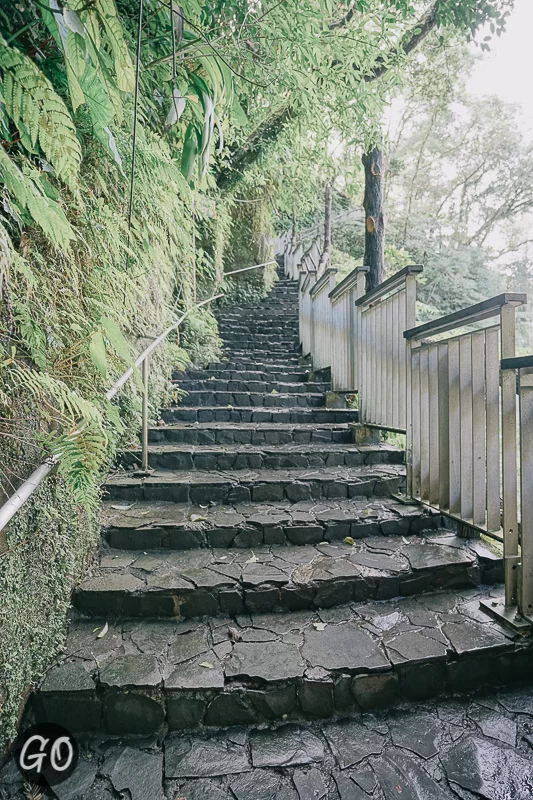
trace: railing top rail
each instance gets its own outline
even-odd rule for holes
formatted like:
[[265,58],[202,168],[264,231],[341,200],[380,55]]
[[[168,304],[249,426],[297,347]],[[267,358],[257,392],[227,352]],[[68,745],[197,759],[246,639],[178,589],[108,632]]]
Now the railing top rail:
[[[57,456],[50,456],[32,472],[30,476],[25,480],[0,508],[0,531],[4,528],[17,512],[30,498],[43,481],[55,466],[59,460]],[[149,344],[147,348],[137,357],[133,365],[129,367],[105,394],[106,400],[111,400],[132,376],[136,368],[142,365],[151,354],[168,336],[172,331],[176,330],[183,321],[192,311],[205,305],[223,296],[222,294],[217,294],[192,306],[176,321],[174,322]],[[263,267],[276,262],[272,261],[235,270],[224,275],[233,274]]]
[[351,288],[356,281],[357,277],[360,273],[368,273],[370,268],[367,266],[358,266],[347,275],[329,294],[330,299],[335,299]]
[[504,305],[520,306],[527,303],[527,295],[518,293],[504,293],[487,300],[421,325],[407,330],[403,333],[406,339],[416,340],[424,337],[438,334],[456,328],[482,321],[498,314]]
[[269,261],[256,265],[254,265],[223,273],[225,277],[242,272],[253,270],[277,263],[275,260],[269,260]]
[[372,290],[354,302],[358,306],[369,305],[400,286],[404,280],[409,275],[422,273],[423,269],[423,265],[411,265],[403,268]]
[[302,271],[301,274],[303,278],[300,288],[300,292],[304,292],[308,285],[312,277],[316,275],[316,269],[310,270],[308,268],[306,272]]
[[323,288],[327,286],[329,279],[332,274],[336,274],[337,269],[333,268],[329,268],[324,271],[319,279],[315,284],[310,291],[310,295],[313,297],[320,292]]
[[512,358],[501,359],[501,370],[515,370],[520,369],[533,368],[533,355],[529,355],[525,356]]

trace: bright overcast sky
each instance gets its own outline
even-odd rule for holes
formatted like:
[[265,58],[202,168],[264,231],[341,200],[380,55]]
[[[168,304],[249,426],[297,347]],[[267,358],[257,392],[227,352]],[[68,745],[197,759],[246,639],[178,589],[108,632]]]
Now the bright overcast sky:
[[477,66],[469,83],[469,88],[472,93],[479,95],[496,94],[508,102],[516,103],[522,110],[521,126],[533,141],[533,50],[531,36],[533,29],[533,0],[515,0],[515,7],[507,23],[507,30],[499,40],[495,37],[491,43],[491,53],[485,53],[482,61]]

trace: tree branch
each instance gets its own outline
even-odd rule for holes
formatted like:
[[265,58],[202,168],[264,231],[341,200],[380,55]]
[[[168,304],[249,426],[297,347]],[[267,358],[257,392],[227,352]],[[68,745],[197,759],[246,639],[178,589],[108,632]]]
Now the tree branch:
[[[294,118],[289,105],[286,105],[277,110],[254,130],[245,143],[237,148],[231,153],[227,162],[220,171],[216,180],[218,188],[223,191],[227,191],[235,186],[241,176],[242,171],[253,164],[265,150],[270,143],[274,142],[288,123]],[[433,0],[432,5],[414,27],[403,36],[399,48],[406,55],[412,52],[427,36],[436,27],[438,14],[441,4],[448,0]],[[382,77],[388,70],[387,59],[380,56],[371,72],[362,76],[362,80],[370,82]],[[340,27],[346,24],[353,16],[355,9],[349,18],[351,6],[344,19],[332,25]]]
[[355,13],[355,7],[352,3],[344,16],[339,20],[328,25],[329,30],[335,30],[343,27],[349,23],[353,17]]
[[[398,50],[407,56],[420,45],[420,44],[432,31],[436,27],[439,9],[445,0],[433,0],[432,4],[414,27],[403,35]],[[382,56],[377,59],[376,65],[370,73],[362,78],[367,82],[373,81],[383,76],[388,71],[387,60]]]
[[229,191],[238,183],[245,169],[255,163],[270,143],[275,141],[292,118],[291,106],[285,105],[278,109],[258,126],[250,135],[244,144],[240,146],[231,153],[227,161],[219,172],[216,181],[218,188],[223,191]]

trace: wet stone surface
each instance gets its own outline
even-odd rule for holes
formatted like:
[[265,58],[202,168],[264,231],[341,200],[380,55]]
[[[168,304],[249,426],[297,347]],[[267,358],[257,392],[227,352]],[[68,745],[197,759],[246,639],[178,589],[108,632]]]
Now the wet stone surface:
[[[333,722],[278,725],[261,729],[240,727],[204,734],[171,734],[125,741],[111,737],[80,738],[81,764],[72,778],[44,796],[61,800],[108,800],[129,797],[133,800],[291,800],[415,800],[475,800],[533,800],[533,714],[522,711],[532,702],[533,690],[528,686],[497,694],[483,693],[397,708],[392,712],[378,712]],[[0,800],[23,800],[21,778],[9,760],[0,775]],[[514,729],[517,739],[511,744],[508,733]],[[507,707],[520,705],[521,711],[509,711]]]
[[138,501],[169,501],[179,503],[223,504],[236,502],[234,498],[238,495],[237,502],[274,502],[299,499],[292,496],[292,487],[295,482],[307,486],[307,499],[385,496],[398,492],[403,482],[405,470],[403,466],[390,464],[359,467],[319,467],[315,469],[281,469],[189,471],[160,470],[147,477],[136,478],[127,473],[120,473],[110,476],[106,484],[106,491],[111,500]]
[[[62,663],[50,669],[35,702],[40,717],[70,726],[75,707],[75,730],[107,729],[111,733],[127,732],[126,725],[132,725],[137,733],[153,734],[165,727],[174,730],[261,723],[269,721],[326,718],[349,712],[390,707],[403,698],[431,697],[443,692],[464,691],[466,677],[472,686],[488,685],[530,674],[533,652],[529,642],[502,630],[490,617],[473,621],[461,612],[489,591],[488,587],[427,594],[405,599],[352,603],[324,609],[220,616],[202,620],[126,619],[119,622],[108,621],[105,635],[99,638],[105,619],[73,620]],[[426,759],[433,758],[438,732],[424,717],[412,717],[409,746],[403,739],[404,734],[391,718],[392,741]],[[470,711],[479,733],[511,745],[517,735],[513,725],[489,708],[479,706]],[[531,701],[511,694],[505,696],[509,713],[532,714]],[[448,632],[467,626],[473,630],[469,650],[460,637],[458,650]]]
[[[392,542],[384,537],[369,537],[350,544],[321,542],[315,545],[265,546],[249,549],[196,549],[177,553],[166,550],[136,551],[103,550],[100,562],[80,585],[74,597],[75,605],[85,613],[137,616],[178,616],[185,617],[244,612],[249,613],[333,606],[355,600],[382,599],[397,595],[411,595],[437,588],[476,585],[481,572],[477,554],[469,548],[468,541],[445,535],[446,542],[453,541],[455,545],[439,544],[439,537],[430,531],[431,543],[423,535],[398,538]],[[480,649],[487,645],[482,635],[462,616],[463,625],[452,624],[446,634],[460,652],[468,649],[474,635],[478,636],[477,644]],[[433,566],[421,567],[426,560]]]
[[[253,504],[247,503],[220,506],[192,505],[169,503],[105,503],[103,511],[106,541],[113,547],[132,549],[162,548],[187,549],[202,547],[245,547],[275,544],[303,545],[329,541],[342,540],[347,536],[357,539],[376,536],[394,537],[418,534],[422,531],[442,526],[444,522],[439,515],[426,513],[419,507],[400,504],[389,498],[371,499],[328,499],[324,501],[310,500],[310,487],[304,482],[295,482],[291,490],[294,502]],[[299,492],[303,499],[296,498]]]

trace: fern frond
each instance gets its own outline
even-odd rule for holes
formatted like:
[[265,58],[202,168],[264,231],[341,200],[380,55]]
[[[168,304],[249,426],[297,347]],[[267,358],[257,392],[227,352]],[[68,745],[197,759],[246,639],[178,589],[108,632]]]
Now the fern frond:
[[76,190],[77,177],[82,155],[74,124],[63,100],[55,91],[52,85],[31,59],[6,43],[4,39],[0,37],[0,69],[4,74],[4,84],[6,111],[21,133],[21,140],[25,148],[32,152],[38,143],[45,157],[55,170],[59,178],[65,182],[72,191]]

